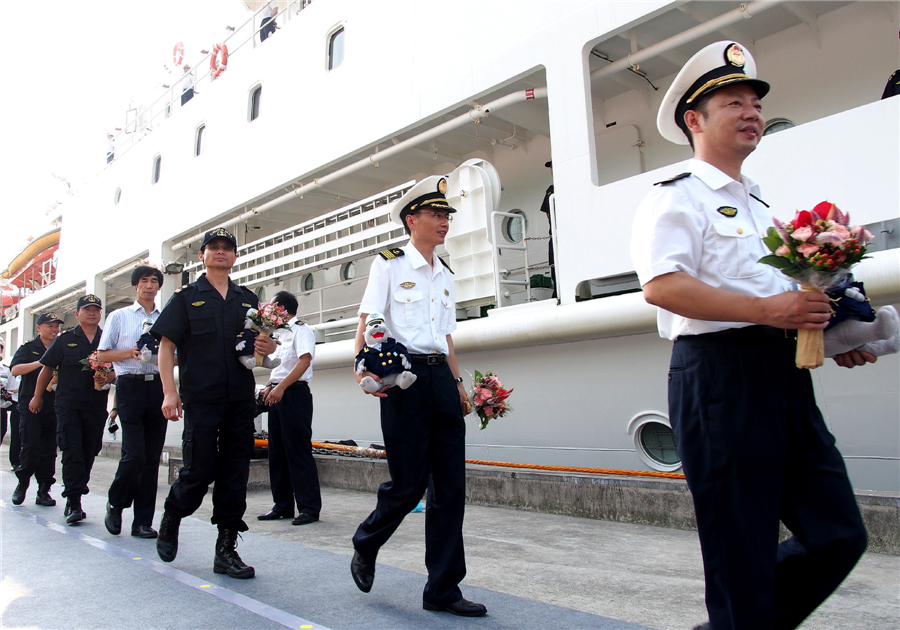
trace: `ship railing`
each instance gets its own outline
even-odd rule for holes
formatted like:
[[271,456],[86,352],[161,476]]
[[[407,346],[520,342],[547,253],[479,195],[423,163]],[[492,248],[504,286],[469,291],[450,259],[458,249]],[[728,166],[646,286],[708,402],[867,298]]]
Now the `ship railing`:
[[[149,106],[127,110],[125,127],[115,135],[113,142],[115,159],[119,159],[156,127],[174,114],[175,108],[179,107],[185,75],[177,76],[171,76],[172,85],[165,85],[165,89]],[[229,49],[228,55],[230,64],[235,54],[249,42],[252,48],[258,47],[257,36],[262,29],[258,16],[262,8],[255,12],[240,26],[220,42],[213,42],[213,44],[225,44]],[[192,72],[199,68],[206,68],[205,72],[196,77],[193,85],[196,95],[200,94],[199,86],[208,85],[222,76],[213,77],[209,59],[212,55],[212,44],[210,44],[211,51],[205,54],[192,68]],[[311,4],[313,0],[288,0],[288,5],[275,17],[286,23],[295,15]]]
[[[494,244],[492,251],[494,267],[495,293],[497,308],[512,305],[512,291],[507,287],[525,287],[526,301],[532,301],[531,283],[529,277],[530,272],[527,243],[528,239],[526,223],[522,214],[497,211],[492,211],[491,216],[491,233],[495,235]],[[503,268],[501,258],[502,250],[521,251],[524,258],[524,265],[520,268],[524,273],[524,280],[510,279],[514,270]],[[501,242],[502,239],[495,237],[501,233],[501,222],[507,218],[510,222],[516,220],[521,223],[522,238],[520,242],[506,244]]]

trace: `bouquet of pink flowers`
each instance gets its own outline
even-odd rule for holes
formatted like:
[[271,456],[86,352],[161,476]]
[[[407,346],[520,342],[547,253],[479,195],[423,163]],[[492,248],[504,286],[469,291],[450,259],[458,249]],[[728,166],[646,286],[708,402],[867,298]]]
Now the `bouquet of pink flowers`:
[[[112,363],[99,361],[98,356],[98,352],[96,350],[86,358],[80,361],[84,366],[82,371],[93,371],[95,374],[99,374],[105,378],[113,368]],[[99,385],[95,380],[94,386],[95,390],[99,391],[103,389],[103,385]]]
[[[245,326],[257,332],[259,336],[270,337],[275,330],[288,328],[289,315],[287,311],[283,306],[272,303],[263,303],[259,305],[259,309],[249,309],[247,313],[246,318],[250,325]],[[255,352],[256,366],[262,366],[265,357]]]
[[[850,226],[849,215],[839,210],[835,204],[823,200],[810,211],[797,211],[793,220],[786,224],[773,218],[774,227],[770,227],[763,241],[772,253],[761,258],[759,262],[773,266],[787,276],[798,281],[803,291],[817,291],[824,292],[842,281],[849,275],[851,266],[866,258],[867,243],[873,240],[873,235],[860,225]],[[824,343],[821,329],[814,331],[800,329],[798,333],[797,367],[814,368],[824,364]]]
[[481,420],[480,429],[485,429],[491,419],[504,416],[512,409],[507,400],[514,389],[505,389],[498,378],[492,371],[488,371],[483,375],[475,370],[472,394],[473,409]]

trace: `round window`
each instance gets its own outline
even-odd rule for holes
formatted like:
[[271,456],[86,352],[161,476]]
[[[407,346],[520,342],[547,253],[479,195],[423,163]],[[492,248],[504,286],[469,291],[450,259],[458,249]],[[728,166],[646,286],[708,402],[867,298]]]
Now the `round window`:
[[305,276],[303,280],[303,291],[309,291],[313,290],[314,286],[314,279],[311,273]]
[[348,281],[354,279],[356,275],[356,266],[355,262],[351,261],[342,266],[341,272],[341,276],[342,280]]
[[627,432],[633,434],[635,449],[636,453],[646,465],[655,470],[665,472],[672,472],[681,468],[681,461],[677,451],[675,435],[671,428],[667,417],[657,412],[647,412],[634,417],[629,423]]
[[121,188],[117,188],[114,195],[114,205],[118,205],[120,201],[121,197]]
[[794,127],[795,125],[792,121],[786,118],[773,118],[766,123],[763,135],[768,135]]
[[520,216],[517,217],[506,217],[503,223],[503,233],[506,239],[513,243],[518,243],[522,241],[524,233],[527,229],[527,219],[524,212],[518,209],[514,209],[509,212]]
[[256,293],[257,297],[260,302],[264,302],[265,300],[265,289],[264,287],[261,287],[257,288]]

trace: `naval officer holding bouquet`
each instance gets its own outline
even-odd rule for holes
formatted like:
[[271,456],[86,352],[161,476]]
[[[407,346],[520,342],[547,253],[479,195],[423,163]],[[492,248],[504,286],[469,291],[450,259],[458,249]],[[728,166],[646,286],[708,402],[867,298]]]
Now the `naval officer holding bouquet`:
[[103,330],[98,326],[102,316],[101,301],[96,295],[89,294],[80,297],[76,304],[76,317],[79,325],[58,334],[39,361],[43,366],[37,380],[33,397],[29,404],[30,414],[40,414],[46,389],[52,378],[54,369],[58,369],[59,378],[55,396],[57,423],[57,443],[62,455],[62,476],[64,487],[62,495],[68,500],[64,513],[68,525],[74,525],[87,517],[81,506],[81,497],[89,492],[88,484],[93,464],[102,446],[102,434],[107,414],[108,385],[114,380],[114,372],[105,369],[91,370],[88,359],[97,350]]
[[[409,350],[415,381],[408,389],[386,388],[371,394],[380,398],[382,428],[391,480],[380,486],[375,510],[360,525],[352,539],[355,551],[351,564],[352,577],[362,592],[369,592],[373,585],[377,553],[429,488],[425,520],[427,581],[423,595],[423,609],[465,616],[483,616],[487,608],[464,599],[458,586],[466,574],[462,532],[465,502],[465,427],[462,408],[467,396],[460,377],[451,336],[456,327],[451,271],[433,250],[445,240],[455,210],[446,201],[447,182],[444,177],[432,176],[421,180],[397,201],[391,213],[391,220],[403,225],[411,240],[407,246],[382,252],[372,263],[367,287],[360,306],[355,345],[357,354],[364,345],[365,320],[369,313],[382,313],[393,336]],[[356,374],[357,382],[366,376],[381,380],[369,372]]]
[[[160,342],[158,364],[163,393],[162,413],[167,419],[175,421],[184,414],[183,450],[184,464],[167,497],[157,540],[157,553],[164,562],[171,562],[176,558],[181,519],[193,514],[201,504],[210,484],[214,482],[212,523],[218,526],[218,537],[215,545],[214,572],[240,579],[255,577],[254,567],[245,564],[236,550],[239,533],[249,529],[243,520],[250,463],[254,447],[255,385],[254,374],[240,363],[235,346],[237,334],[243,330],[248,308],[258,309],[258,299],[253,292],[232,282],[228,274],[235,263],[237,243],[234,235],[222,227],[206,232],[201,243],[199,256],[206,270],[197,281],[177,289],[150,330]],[[277,348],[274,339],[260,335],[255,342],[256,351],[265,356]],[[174,374],[177,347],[180,392],[176,388]]]
[[[678,74],[659,109],[658,126],[663,137],[678,144],[691,144],[695,152],[687,171],[655,186],[637,210],[632,237],[632,256],[647,302],[658,306],[659,335],[675,341],[669,372],[669,412],[687,482],[693,496],[706,578],[706,600],[710,621],[697,628],[763,630],[795,628],[840,584],[866,548],[866,534],[842,458],[816,404],[809,372],[795,367],[795,329],[824,330],[831,314],[827,295],[793,291],[773,268],[756,262],[768,253],[760,238],[773,221],[756,183],[741,174],[741,166],[760,141],[764,127],[761,101],[770,85],[756,78],[755,60],[735,42],[717,42],[699,51]],[[875,357],[855,352],[835,358],[840,365],[861,364]],[[779,520],[794,534],[778,545]]]

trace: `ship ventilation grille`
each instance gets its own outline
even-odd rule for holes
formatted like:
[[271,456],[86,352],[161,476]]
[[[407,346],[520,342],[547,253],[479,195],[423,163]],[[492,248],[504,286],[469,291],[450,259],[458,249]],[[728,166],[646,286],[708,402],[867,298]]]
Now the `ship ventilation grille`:
[[[390,211],[394,201],[400,198],[415,182],[409,182],[374,196],[320,216],[287,229],[238,247],[238,262],[232,270],[231,277],[236,283],[247,285],[267,284],[278,278],[297,275],[336,265],[340,265],[370,256],[379,251],[404,243],[408,238],[401,226],[390,222]],[[201,271],[201,263],[197,261],[187,266],[185,271],[196,272]]]

